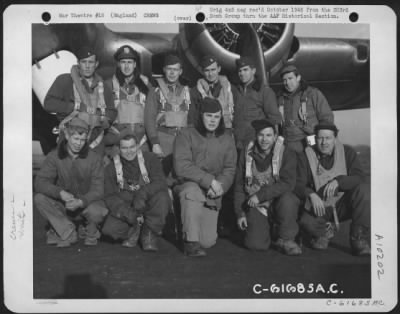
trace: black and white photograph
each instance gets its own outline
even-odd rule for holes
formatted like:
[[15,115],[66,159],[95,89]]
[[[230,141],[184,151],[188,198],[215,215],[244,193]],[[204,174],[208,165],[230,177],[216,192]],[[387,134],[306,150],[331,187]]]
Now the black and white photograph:
[[[395,43],[385,43],[395,37],[395,15],[389,8],[378,7],[375,16],[368,6],[245,5],[153,6],[51,6],[34,8],[28,5],[11,7],[5,14],[4,44],[21,43],[16,53],[22,60],[15,70],[6,62],[15,58],[13,49],[5,48],[4,110],[5,114],[4,149],[4,205],[5,271],[6,304],[13,311],[221,312],[388,311],[397,303],[396,117],[395,60]],[[14,123],[24,107],[29,114],[23,129]],[[29,308],[17,302],[17,290],[31,303]],[[17,79],[22,72],[26,77],[19,88],[8,82]],[[24,36],[14,26],[25,15]],[[382,41],[388,49],[383,56]]]

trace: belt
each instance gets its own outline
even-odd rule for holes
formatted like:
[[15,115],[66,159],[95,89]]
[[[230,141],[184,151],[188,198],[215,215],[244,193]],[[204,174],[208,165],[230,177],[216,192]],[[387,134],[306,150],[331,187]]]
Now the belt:
[[118,126],[135,126],[137,125],[144,126],[144,123],[140,122],[136,122],[138,123],[117,123]]
[[304,148],[308,146],[307,137],[303,137],[305,138],[301,138],[296,140],[287,140],[287,143],[300,143],[302,144]]
[[184,127],[173,127],[159,126],[158,129],[158,131],[163,132],[169,134],[177,135],[183,128]]

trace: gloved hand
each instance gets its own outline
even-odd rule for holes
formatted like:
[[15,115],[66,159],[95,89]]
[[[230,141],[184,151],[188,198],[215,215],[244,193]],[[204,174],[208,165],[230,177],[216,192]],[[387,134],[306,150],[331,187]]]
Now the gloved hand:
[[141,196],[137,196],[133,201],[132,205],[133,205],[134,210],[139,213],[143,213],[145,210],[146,206],[146,202],[145,198]]
[[137,216],[135,210],[132,208],[127,206],[127,204],[122,204],[116,211],[111,214],[117,218],[132,224],[132,223],[136,221]]
[[311,135],[314,134],[314,128],[311,126],[307,124],[303,125],[301,128],[307,135]]
[[105,116],[103,120],[100,120],[100,127],[104,130],[108,129],[110,126],[110,124],[107,118]]
[[138,214],[134,208],[129,208],[128,212],[127,210],[126,221],[130,224],[135,224],[137,220]]

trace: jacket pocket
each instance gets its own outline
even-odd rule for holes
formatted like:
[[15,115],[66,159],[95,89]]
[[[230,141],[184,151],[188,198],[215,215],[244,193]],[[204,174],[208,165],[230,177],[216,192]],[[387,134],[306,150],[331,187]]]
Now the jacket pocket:
[[197,191],[190,191],[186,192],[185,197],[186,199],[199,202],[206,202],[206,199],[203,193],[199,190]]

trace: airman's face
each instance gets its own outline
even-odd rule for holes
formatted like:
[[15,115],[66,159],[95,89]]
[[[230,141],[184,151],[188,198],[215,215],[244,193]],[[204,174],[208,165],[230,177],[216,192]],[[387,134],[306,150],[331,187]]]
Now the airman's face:
[[182,74],[182,70],[181,65],[180,63],[176,63],[178,64],[168,65],[163,68],[166,80],[170,83],[172,84],[176,83],[179,79],[180,75]]
[[121,140],[120,143],[120,153],[122,157],[126,160],[130,161],[134,159],[136,157],[137,151],[137,144],[134,138],[127,140]]
[[81,76],[85,78],[89,78],[93,77],[95,71],[98,66],[99,63],[98,62],[95,55],[92,55],[92,56],[82,59],[79,60],[78,63],[80,74]]
[[272,127],[268,127],[263,129],[258,132],[256,138],[258,145],[258,146],[262,152],[268,153],[270,151],[274,144],[277,138],[277,136],[274,131]]
[[213,83],[217,81],[218,80],[218,76],[221,70],[221,67],[216,63],[218,62],[215,62],[203,69],[203,74],[208,83]]
[[250,82],[254,79],[256,71],[256,69],[249,66],[243,66],[245,67],[241,67],[238,71],[238,75],[240,80],[242,84],[246,84]]
[[219,111],[215,113],[212,113],[206,112],[202,114],[203,122],[204,125],[207,131],[212,132],[214,132],[218,127],[220,123],[222,117],[222,113],[223,112]]
[[87,140],[87,136],[88,134],[84,132],[80,134],[81,133],[76,132],[72,132],[72,134],[70,134],[67,129],[67,132],[65,132],[65,136],[67,140],[67,148],[69,152],[73,154],[77,154],[81,151],[85,144]]
[[125,77],[129,77],[134,74],[133,73],[136,67],[136,61],[132,59],[120,59],[118,63],[118,67],[119,67],[122,73]]
[[336,140],[335,133],[331,130],[319,130],[316,136],[316,142],[318,151],[322,154],[327,155],[331,155],[335,146]]
[[288,72],[290,73],[285,73],[282,78],[285,89],[290,93],[296,91],[299,86],[301,80],[301,76],[299,75],[296,76],[294,72]]

